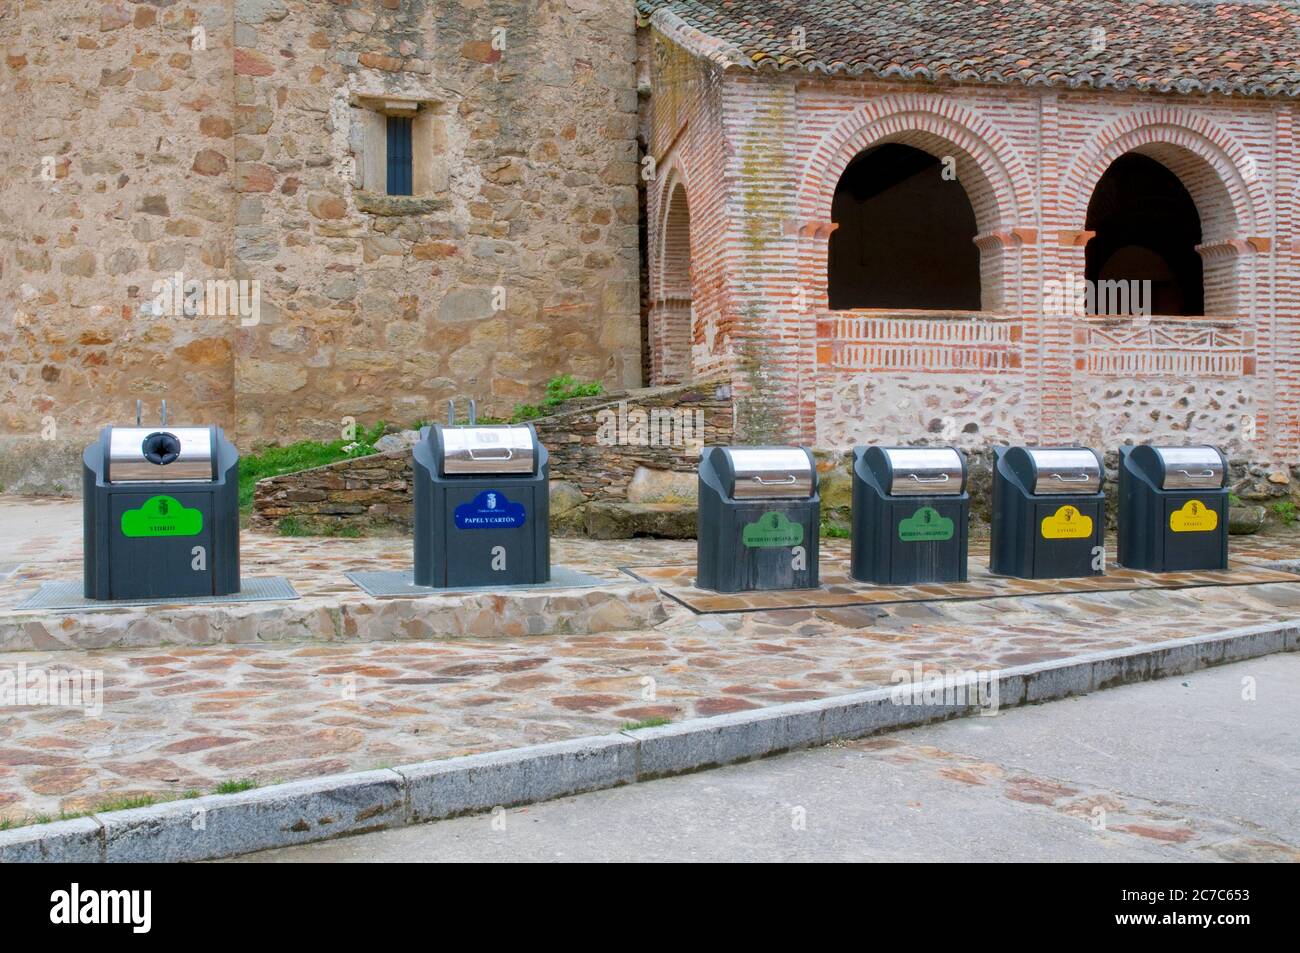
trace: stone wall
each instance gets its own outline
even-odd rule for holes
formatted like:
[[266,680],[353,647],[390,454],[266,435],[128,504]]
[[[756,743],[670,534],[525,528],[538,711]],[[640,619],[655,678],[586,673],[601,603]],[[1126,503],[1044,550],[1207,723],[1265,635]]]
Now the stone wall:
[[[559,530],[582,534],[592,520],[592,532],[609,532],[609,523],[634,520],[647,534],[688,535],[694,525],[695,476],[700,446],[732,443],[733,410],[726,387],[712,382],[675,387],[635,390],[597,400],[578,400],[576,408],[533,422],[551,460],[552,524]],[[409,532],[413,527],[412,459],[410,450],[395,450],[263,480],[256,487],[251,525],[270,530],[290,518],[298,529],[318,533],[394,531]],[[612,511],[603,507],[624,504],[634,508]]]
[[627,501],[637,469],[696,474],[700,449],[708,445],[726,445],[734,442],[734,414],[729,388],[715,381],[678,386],[646,389],[610,398],[561,415],[536,422],[539,438],[551,454],[551,480],[567,483],[576,488],[587,501]]
[[[335,440],[343,418],[410,424],[455,395],[475,396],[483,413],[507,413],[516,402],[536,402],[549,378],[566,373],[618,388],[640,384],[635,24],[631,0],[332,0],[108,0],[13,0],[0,6],[0,418],[0,470],[9,489],[47,489],[77,480],[76,470],[32,476],[34,458],[72,461],[100,424],[125,420],[135,397],[144,397],[150,416],[167,397],[174,421],[220,423],[243,449],[308,437]],[[187,281],[255,281],[260,297],[256,324],[235,313],[203,316],[157,308],[155,285],[179,274]],[[386,109],[417,115],[415,196],[390,198],[374,173]]]
[[250,526],[260,529],[276,529],[285,518],[297,524],[297,530],[311,534],[334,534],[344,531],[370,532],[390,530],[409,532],[413,526],[413,481],[411,452],[407,450],[370,455],[260,481],[256,486]]
[[[0,12],[0,328],[0,467],[7,489],[74,489],[80,486],[79,454],[99,424],[127,420],[134,397],[143,398],[152,417],[164,397],[174,411],[195,422],[233,422],[232,381],[235,335],[227,319],[153,314],[153,283],[180,271],[199,277],[227,275],[234,211],[229,177],[209,172],[229,162],[234,1],[88,4],[69,0],[22,0],[5,4]],[[53,460],[52,473],[39,470]]]

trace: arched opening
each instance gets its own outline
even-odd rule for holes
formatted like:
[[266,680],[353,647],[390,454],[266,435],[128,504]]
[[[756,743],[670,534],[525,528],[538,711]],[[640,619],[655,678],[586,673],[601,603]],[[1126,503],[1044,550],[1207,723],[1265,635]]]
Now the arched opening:
[[1085,275],[1094,291],[1090,314],[1115,314],[1199,315],[1204,313],[1203,262],[1196,248],[1202,241],[1202,224],[1195,201],[1178,176],[1162,163],[1145,155],[1129,152],[1116,159],[1098,181],[1088,207],[1085,229],[1095,233],[1086,246]]
[[979,310],[981,306],[980,252],[973,242],[978,232],[975,211],[963,186],[947,174],[941,160],[928,152],[898,143],[887,143],[862,152],[850,162],[838,182],[832,205],[832,219],[838,226],[830,237],[828,260],[828,295],[831,310],[862,308],[887,309]]
[[659,248],[659,278],[656,292],[652,328],[654,359],[652,363],[655,383],[660,384],[683,382],[690,377],[693,318],[690,229],[690,215],[686,191],[681,181],[672,186],[663,222],[662,238]]

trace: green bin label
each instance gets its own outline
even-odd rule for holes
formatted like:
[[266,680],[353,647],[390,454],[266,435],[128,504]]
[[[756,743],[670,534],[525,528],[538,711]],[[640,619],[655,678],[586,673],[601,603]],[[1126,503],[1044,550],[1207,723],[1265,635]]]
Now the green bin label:
[[203,515],[201,510],[184,507],[179,501],[169,496],[161,495],[150,498],[140,508],[124,511],[121,520],[122,533],[128,537],[196,536],[201,532],[203,527]]
[[752,523],[745,525],[742,532],[742,544],[749,548],[793,547],[803,543],[804,528],[801,524],[792,522],[781,512],[768,512]]
[[931,541],[946,541],[952,539],[954,532],[954,522],[951,518],[943,517],[931,506],[922,506],[911,516],[900,521],[898,531],[900,540],[906,542]]

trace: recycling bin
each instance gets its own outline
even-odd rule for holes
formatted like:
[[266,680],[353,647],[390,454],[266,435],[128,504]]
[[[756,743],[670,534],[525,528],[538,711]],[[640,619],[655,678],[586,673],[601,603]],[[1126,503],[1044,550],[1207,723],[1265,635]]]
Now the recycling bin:
[[1228,568],[1228,514],[1227,459],[1219,449],[1211,446],[1171,447],[1143,445],[1120,447],[1118,562],[1128,568],[1156,572],[1195,570],[1220,570]]
[[414,452],[415,498],[414,582],[418,585],[438,588],[544,584],[550,580],[549,520],[549,458],[532,425],[438,425],[423,428]]
[[217,426],[167,427],[165,408],[160,428],[141,427],[138,410],[136,426],[107,426],[83,454],[83,561],[85,597],[98,600],[124,600],[228,595],[240,590],[239,545],[238,452]]
[[854,448],[853,466],[851,575],[855,580],[883,585],[961,581],[967,580],[969,496],[966,490],[967,470],[964,456],[955,448],[907,448],[874,446]]
[[995,574],[1028,578],[1062,578],[1101,575],[1104,571],[1104,506],[1102,458],[1092,449],[1079,447],[1039,448],[1017,446],[995,448],[990,570]]
[[820,509],[817,473],[813,456],[805,447],[709,447],[704,449],[698,471],[699,513],[696,584],[701,588],[722,592],[816,588],[818,584]]

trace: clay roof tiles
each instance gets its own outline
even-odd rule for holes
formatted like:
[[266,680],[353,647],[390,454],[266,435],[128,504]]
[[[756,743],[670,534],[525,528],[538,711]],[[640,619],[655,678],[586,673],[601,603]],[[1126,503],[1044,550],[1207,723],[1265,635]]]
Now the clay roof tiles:
[[637,0],[640,13],[682,46],[727,68],[873,76],[887,79],[1036,85],[1043,86],[1253,96],[1300,97],[1300,7],[1294,2],[1217,3],[1203,0]]

